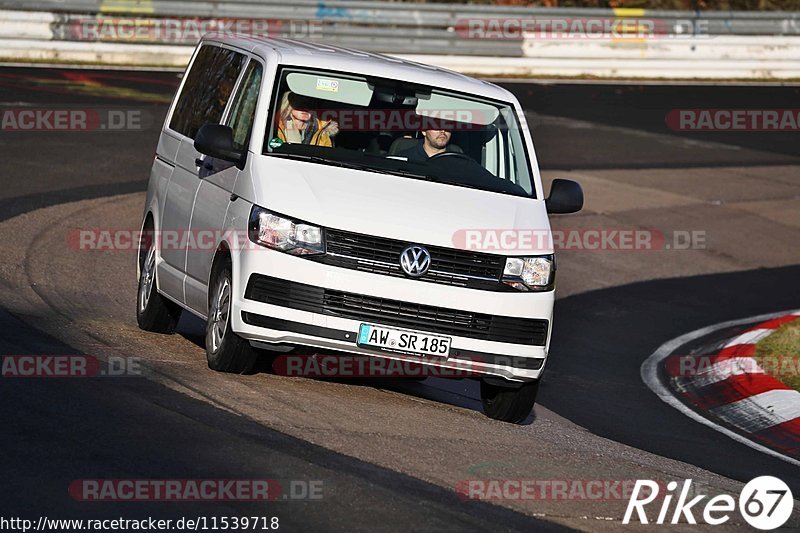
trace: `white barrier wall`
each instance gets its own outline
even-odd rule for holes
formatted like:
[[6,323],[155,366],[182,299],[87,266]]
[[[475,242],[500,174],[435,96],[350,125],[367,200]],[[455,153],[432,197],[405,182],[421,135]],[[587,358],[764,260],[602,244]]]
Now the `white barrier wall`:
[[[800,79],[800,37],[739,35],[688,37],[663,36],[638,39],[542,39],[527,34],[522,41],[522,57],[413,54],[396,54],[402,57],[467,73],[485,76],[568,76],[572,77],[766,80],[773,79]],[[54,27],[64,16],[41,12],[0,11],[0,61],[23,62],[85,63],[122,66],[153,66],[183,68],[191,55],[192,46],[176,45],[55,40]]]

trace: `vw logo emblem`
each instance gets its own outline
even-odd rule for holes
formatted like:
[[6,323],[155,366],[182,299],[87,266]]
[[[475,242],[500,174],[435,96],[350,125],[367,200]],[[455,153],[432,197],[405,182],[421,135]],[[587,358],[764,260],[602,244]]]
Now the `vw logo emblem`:
[[431,261],[430,253],[423,246],[413,245],[404,249],[400,255],[400,265],[403,271],[408,275],[412,277],[419,277],[425,274],[429,269]]

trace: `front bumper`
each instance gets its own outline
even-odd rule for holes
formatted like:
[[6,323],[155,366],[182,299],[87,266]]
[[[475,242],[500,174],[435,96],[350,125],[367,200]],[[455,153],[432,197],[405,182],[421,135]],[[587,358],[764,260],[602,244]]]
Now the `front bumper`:
[[[417,280],[384,276],[330,266],[267,249],[250,249],[238,253],[234,259],[234,299],[232,303],[233,330],[245,339],[261,343],[298,345],[353,354],[362,354],[389,359],[462,370],[467,369],[476,375],[487,375],[522,381],[539,378],[544,368],[550,340],[554,291],[538,293],[490,292],[421,282]],[[407,323],[400,323],[388,316],[362,318],[352,313],[346,317],[303,303],[297,304],[283,297],[279,306],[266,302],[245,297],[250,278],[259,274],[311,287],[321,292],[329,290],[343,293],[441,309],[492,316],[502,319],[506,334],[508,324],[531,321],[546,321],[546,330],[525,343],[490,340],[499,338],[520,339],[527,336],[474,335],[468,331],[439,329],[447,326],[439,322],[435,329],[420,327],[409,328]],[[367,323],[452,337],[451,353],[448,359],[374,351],[357,346],[356,339],[361,323]]]

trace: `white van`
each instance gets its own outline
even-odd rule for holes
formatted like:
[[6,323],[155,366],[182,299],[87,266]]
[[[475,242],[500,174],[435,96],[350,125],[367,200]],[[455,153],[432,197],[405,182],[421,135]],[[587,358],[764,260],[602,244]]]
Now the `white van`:
[[556,268],[551,238],[527,249],[519,236],[532,231],[549,236],[548,214],[580,211],[584,197],[577,182],[554,180],[549,198],[545,198],[531,137],[517,99],[503,88],[450,71],[373,54],[294,41],[239,37],[203,40],[197,48],[170,109],[160,137],[145,204],[138,268],[137,320],[143,330],[171,333],[183,308],[207,321],[206,349],[210,369],[241,374],[251,371],[261,351],[362,355],[421,364],[428,368],[468,369],[481,380],[481,397],[487,416],[516,423],[524,421],[533,408],[550,341]]

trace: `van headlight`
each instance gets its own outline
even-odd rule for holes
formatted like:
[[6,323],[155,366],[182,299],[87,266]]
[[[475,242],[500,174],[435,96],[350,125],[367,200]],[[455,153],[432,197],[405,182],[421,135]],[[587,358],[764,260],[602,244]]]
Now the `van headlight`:
[[519,257],[507,258],[502,279],[503,283],[522,291],[542,291],[551,290],[554,284],[555,270],[555,260],[553,255],[529,257]]
[[322,229],[319,227],[278,215],[260,207],[253,206],[250,216],[248,228],[248,234],[251,241],[257,244],[293,255],[308,255],[325,253],[325,248]]

